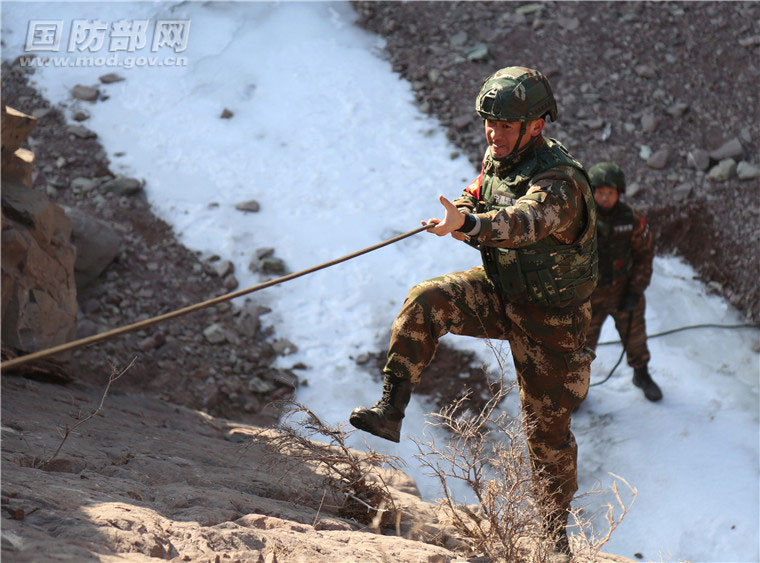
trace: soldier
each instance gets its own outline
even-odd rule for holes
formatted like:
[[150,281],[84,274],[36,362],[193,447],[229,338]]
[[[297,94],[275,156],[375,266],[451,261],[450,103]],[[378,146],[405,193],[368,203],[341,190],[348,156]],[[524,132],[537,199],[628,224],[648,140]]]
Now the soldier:
[[625,191],[625,180],[623,171],[614,163],[604,162],[595,165],[588,171],[597,207],[597,227],[600,277],[598,286],[592,296],[592,318],[587,337],[588,345],[595,350],[604,320],[611,315],[625,348],[628,363],[634,370],[632,383],[642,389],[646,398],[651,401],[659,401],[663,395],[658,385],[652,380],[647,367],[650,357],[646,342],[645,305],[644,291],[651,281],[653,256],[653,236],[642,214],[619,199]]
[[542,495],[550,504],[548,527],[560,553],[570,555],[565,527],[570,504],[577,487],[576,463],[577,446],[569,425],[571,413],[586,397],[593,352],[585,346],[585,335],[591,316],[590,296],[597,280],[595,206],[585,170],[559,142],[542,136],[546,116],[556,121],[557,107],[547,78],[536,70],[510,66],[486,78],[476,99],[476,111],[484,120],[488,148],[483,159],[481,173],[453,203],[440,195],[445,214],[443,221],[433,217],[431,232],[439,236],[450,234],[456,239],[480,246],[484,266],[431,279],[412,288],[393,324],[384,377],[382,398],[372,408],[360,407],[351,412],[350,421],[355,427],[398,443],[404,411],[413,388],[434,356],[439,338],[447,333],[508,340],[515,364],[533,471],[544,476],[549,487]]

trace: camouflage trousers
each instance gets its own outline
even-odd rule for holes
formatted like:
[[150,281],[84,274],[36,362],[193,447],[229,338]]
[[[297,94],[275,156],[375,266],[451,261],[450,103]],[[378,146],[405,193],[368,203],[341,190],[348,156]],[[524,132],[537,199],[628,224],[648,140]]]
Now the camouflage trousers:
[[631,313],[617,311],[618,307],[626,291],[626,283],[616,283],[612,285],[597,288],[591,298],[592,318],[587,334],[587,345],[595,351],[600,334],[602,326],[609,314],[613,317],[617,331],[626,348],[627,363],[634,369],[646,367],[650,359],[650,353],[647,346],[647,340],[645,318],[646,303],[643,294],[636,307]]
[[509,341],[515,367],[527,432],[527,438],[534,474],[541,473],[549,490],[542,491],[552,499],[559,516],[565,514],[577,489],[577,445],[570,428],[571,413],[584,399],[588,391],[590,367],[594,354],[585,345],[585,335],[591,316],[590,303],[559,309],[547,309],[504,301],[488,279],[482,266],[466,271],[449,274],[420,283],[411,290],[393,324],[387,363],[383,372],[418,382],[423,371],[433,359],[439,338],[448,333]]

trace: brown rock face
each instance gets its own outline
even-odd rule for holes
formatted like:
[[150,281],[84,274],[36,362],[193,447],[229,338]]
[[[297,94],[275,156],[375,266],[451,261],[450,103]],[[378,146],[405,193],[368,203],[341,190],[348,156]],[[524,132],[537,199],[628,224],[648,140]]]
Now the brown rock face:
[[32,188],[32,173],[34,161],[34,152],[20,147],[35,127],[37,122],[36,118],[19,111],[3,103],[1,116],[2,142],[2,179],[19,179],[27,188]]
[[27,351],[34,351],[69,341],[75,336],[77,315],[76,288],[74,276],[75,249],[71,242],[71,223],[61,207],[51,202],[40,192],[28,189],[18,181],[8,181],[4,179],[2,187],[2,343]]
[[37,120],[33,117],[3,104],[3,110],[1,118],[2,130],[2,150],[3,154],[12,154],[20,147],[22,142],[26,139],[35,127]]

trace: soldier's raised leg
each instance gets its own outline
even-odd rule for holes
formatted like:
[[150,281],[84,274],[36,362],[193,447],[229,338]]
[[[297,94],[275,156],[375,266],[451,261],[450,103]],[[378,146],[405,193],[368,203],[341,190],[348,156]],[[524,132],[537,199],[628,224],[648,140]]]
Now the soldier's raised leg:
[[384,368],[383,396],[373,407],[358,407],[351,413],[349,421],[355,427],[391,441],[399,442],[402,420],[414,385],[419,381],[423,371],[433,359],[440,338],[447,333],[499,339],[505,339],[509,325],[499,299],[481,266],[464,272],[457,272],[428,280],[417,285],[411,290],[393,324],[387,362]]

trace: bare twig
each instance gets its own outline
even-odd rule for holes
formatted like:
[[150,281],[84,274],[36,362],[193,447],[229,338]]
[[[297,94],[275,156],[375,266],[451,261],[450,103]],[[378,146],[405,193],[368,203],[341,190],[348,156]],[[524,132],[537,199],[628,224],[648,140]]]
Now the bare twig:
[[325,489],[323,492],[322,498],[313,522],[312,527],[316,526],[317,521],[318,521],[321,510],[324,503],[325,497],[327,492]]
[[[532,421],[521,418],[512,418],[498,408],[515,386],[505,386],[503,355],[491,345],[502,371],[501,379],[490,386],[491,398],[477,414],[464,410],[465,397],[429,417],[428,424],[448,433],[448,442],[441,448],[432,437],[425,443],[417,442],[419,453],[417,457],[439,482],[443,493],[440,503],[455,530],[463,537],[472,551],[484,555],[490,561],[547,561],[554,549],[556,537],[551,537],[547,524],[554,504],[548,493],[551,489],[541,471],[532,468],[525,435]],[[589,521],[575,511],[573,515],[580,533],[571,540],[577,560],[593,560],[627,513],[632,503],[625,506],[615,481],[611,488],[619,515],[612,505],[608,506],[606,517],[608,531],[597,538],[591,533]],[[462,481],[475,497],[478,507],[472,508],[456,503],[449,484],[453,480]],[[636,492],[624,479],[614,476],[626,485],[635,497]]]
[[71,427],[67,425],[63,432],[62,439],[54,454],[47,459],[38,463],[36,467],[44,467],[57,457],[68,437],[74,430],[98,414],[103,407],[105,399],[110,389],[111,385],[129,370],[135,362],[137,358],[135,356],[126,368],[119,372],[115,365],[110,365],[112,370],[102,396],[100,403],[96,409],[92,411],[89,415],[79,421]]
[[[630,510],[635,502],[637,495],[637,490],[629,484],[627,480],[611,472],[610,475],[615,479],[608,489],[602,490],[593,490],[586,494],[600,494],[606,491],[611,491],[615,504],[610,503],[602,507],[605,511],[606,530],[600,535],[596,534],[591,524],[591,518],[581,518],[577,509],[571,513],[575,522],[574,527],[577,531],[575,535],[577,539],[574,546],[574,553],[578,556],[590,561],[596,561],[600,550],[610,539],[612,534]],[[628,505],[624,502],[619,490],[618,481],[622,482],[627,488],[632,497]],[[615,514],[617,507],[619,514]]]

